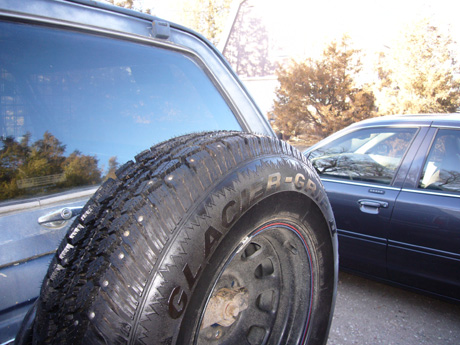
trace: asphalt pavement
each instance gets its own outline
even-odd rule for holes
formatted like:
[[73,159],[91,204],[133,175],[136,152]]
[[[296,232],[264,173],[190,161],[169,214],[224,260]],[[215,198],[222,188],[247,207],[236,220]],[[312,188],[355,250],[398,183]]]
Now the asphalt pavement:
[[379,344],[390,345],[460,345],[460,305],[450,303],[387,285],[346,273],[340,272],[335,312],[327,345],[375,345]]

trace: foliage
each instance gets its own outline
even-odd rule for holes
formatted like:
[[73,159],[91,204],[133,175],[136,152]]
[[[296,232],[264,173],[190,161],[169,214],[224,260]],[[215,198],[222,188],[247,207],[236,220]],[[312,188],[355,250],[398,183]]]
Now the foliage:
[[[200,33],[208,39],[214,44],[217,45],[229,14],[231,4],[233,0],[181,0],[170,4],[170,8],[180,14],[176,20],[181,24],[194,30]],[[151,8],[146,8],[141,0],[103,0],[114,5],[147,13],[157,15],[155,12],[155,5]],[[158,2],[163,0],[154,0]],[[151,4],[155,3],[152,0]]]
[[383,114],[428,113],[434,113],[455,112],[460,105],[460,81],[459,76],[460,68],[454,54],[454,43],[449,33],[445,34],[437,27],[431,24],[428,20],[424,19],[411,27],[389,51],[380,54],[380,59],[378,67],[379,81],[377,87],[379,112]]
[[109,164],[107,176],[106,174],[105,179],[111,178],[114,179],[116,178],[115,172],[119,167],[120,166],[117,160],[117,157],[115,156],[111,156],[108,163]]
[[109,2],[114,5],[131,9],[133,9],[134,5],[134,1],[132,0],[117,0],[119,1],[111,0],[106,0]]
[[360,51],[349,47],[349,38],[344,36],[340,44],[333,42],[328,45],[320,59],[316,60],[310,58],[302,62],[293,62],[289,68],[279,68],[277,73],[280,85],[276,92],[276,97],[273,113],[274,125],[283,135],[286,140],[290,137],[308,133],[320,139],[356,121],[374,116],[374,94],[362,87],[355,87],[355,78],[361,70]]
[[80,152],[76,150],[66,158],[62,166],[63,171],[65,175],[65,179],[62,185],[68,187],[85,185],[89,185],[101,182],[101,173],[98,167],[98,161],[94,156],[84,155]]
[[200,33],[216,45],[219,41],[220,37],[228,17],[232,0],[186,0],[183,4],[182,12],[184,16],[181,20],[182,24]]
[[98,161],[95,156],[84,155],[77,151],[73,152],[68,157],[64,157],[65,147],[52,133],[45,132],[42,138],[30,144],[31,133],[25,134],[19,142],[12,137],[1,138],[2,146],[0,150],[0,200],[35,194],[41,194],[65,188],[86,185],[91,185],[101,182],[101,172],[98,168]]
[[128,9],[132,9],[138,11],[150,14],[152,9],[148,8],[144,9],[141,3],[141,0],[102,0],[116,6],[123,7]]

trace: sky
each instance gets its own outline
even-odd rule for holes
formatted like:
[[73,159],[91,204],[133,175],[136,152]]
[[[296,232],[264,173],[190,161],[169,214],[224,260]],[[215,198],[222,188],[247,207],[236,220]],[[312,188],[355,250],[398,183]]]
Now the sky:
[[[416,21],[427,18],[442,31],[449,31],[452,37],[458,44],[458,52],[460,56],[460,0],[305,0],[248,0],[259,10],[269,34],[270,39],[279,47],[274,56],[278,61],[293,58],[297,60],[303,60],[307,58],[319,58],[325,47],[333,40],[340,40],[344,33],[351,37],[355,49],[360,49],[363,54],[362,61],[364,65],[361,75],[362,83],[372,81],[375,76],[374,71],[377,53],[390,49],[401,34]],[[142,5],[152,9],[152,14],[164,19],[181,24],[183,14],[179,10],[185,2],[193,5],[194,0],[142,0]],[[268,111],[272,105],[271,98],[266,96],[273,90],[263,90],[255,80],[244,80],[247,86],[264,112]],[[237,5],[242,0],[234,0]],[[274,84],[268,86],[274,89]]]
[[[261,0],[250,0],[261,9],[261,14],[268,25],[269,33],[274,39],[282,43],[286,55],[314,55],[323,50],[325,44],[341,37],[344,33],[348,34],[359,48],[370,52],[381,50],[383,46],[390,46],[392,42],[405,27],[416,20],[426,17],[431,18],[433,22],[446,29],[450,27],[453,38],[460,43],[460,0],[386,0],[382,1],[366,0]],[[155,15],[171,21],[180,21],[181,15],[178,10],[180,4],[186,1],[193,4],[193,0],[142,0],[142,5],[152,8]]]

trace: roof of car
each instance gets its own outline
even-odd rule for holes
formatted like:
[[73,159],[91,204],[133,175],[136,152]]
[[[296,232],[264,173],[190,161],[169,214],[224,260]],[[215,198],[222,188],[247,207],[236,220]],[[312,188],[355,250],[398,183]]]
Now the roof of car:
[[372,118],[354,124],[349,127],[386,126],[413,125],[421,126],[440,126],[438,127],[447,126],[453,126],[460,127],[460,113],[455,113],[451,114],[425,114],[403,115],[390,115]]
[[409,126],[414,127],[427,127],[460,128],[460,113],[455,113],[449,114],[419,114],[397,115],[391,115],[376,117],[357,122],[331,135],[310,147],[304,152],[308,153],[314,150],[318,147],[322,146],[347,132],[354,131],[361,128],[376,127],[405,127]]

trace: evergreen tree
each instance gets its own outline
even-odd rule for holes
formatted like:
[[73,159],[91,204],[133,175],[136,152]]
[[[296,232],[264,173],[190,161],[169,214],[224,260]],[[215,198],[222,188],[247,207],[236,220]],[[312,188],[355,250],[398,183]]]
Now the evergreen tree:
[[76,150],[66,158],[63,164],[63,171],[65,175],[64,186],[74,186],[93,185],[101,182],[101,172],[98,168],[98,161],[95,156],[83,155],[80,151]]
[[75,151],[65,158],[65,146],[51,133],[45,132],[42,138],[30,144],[31,133],[27,133],[17,142],[14,137],[1,138],[0,161],[0,200],[32,195],[54,192],[62,188],[66,188],[87,185],[93,185],[101,182],[101,172],[98,166],[98,161],[95,156],[83,155],[80,151]]
[[344,36],[340,44],[333,42],[327,46],[319,60],[309,59],[302,62],[294,62],[287,68],[279,68],[278,75],[279,87],[276,91],[276,98],[273,112],[274,126],[282,133],[285,139],[302,134],[308,134],[315,136],[317,140],[326,136],[356,121],[371,117],[375,114],[374,95],[364,87],[357,87],[355,81],[356,77],[361,70],[360,51],[349,47],[349,38]]
[[431,24],[428,20],[424,19],[409,28],[395,44],[386,52],[381,54],[378,68],[379,80],[376,91],[378,95],[378,102],[379,112],[383,114],[430,113],[437,113],[454,112],[460,107],[460,67],[455,57],[455,50],[459,50],[449,33],[443,33],[440,28]]
[[115,179],[116,177],[115,173],[117,169],[118,169],[120,165],[117,160],[117,157],[115,156],[111,156],[108,163],[109,167],[108,168],[108,172],[104,179],[106,179],[110,178]]

